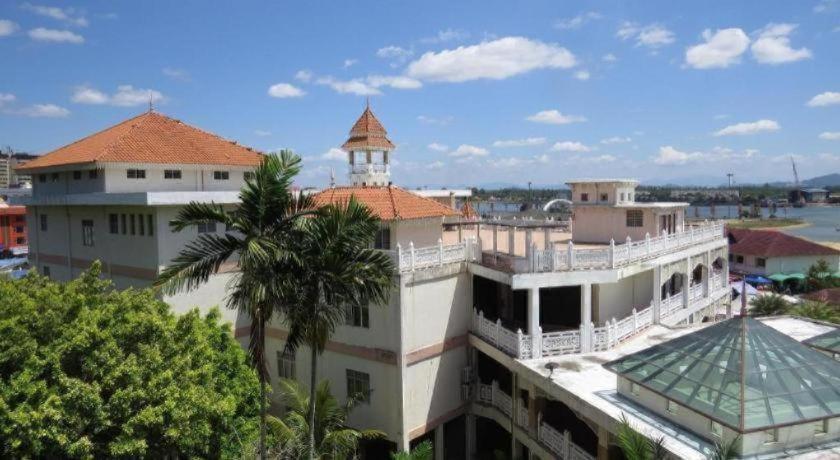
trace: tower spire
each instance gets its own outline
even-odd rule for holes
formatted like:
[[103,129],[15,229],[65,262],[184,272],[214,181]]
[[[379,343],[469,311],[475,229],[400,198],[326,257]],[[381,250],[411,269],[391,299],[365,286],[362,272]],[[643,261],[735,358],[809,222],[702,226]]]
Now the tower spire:
[[[390,179],[389,153],[395,148],[394,144],[389,140],[385,129],[370,109],[369,98],[367,98],[365,110],[353,126],[347,141],[342,145],[342,149],[348,153],[351,182],[355,185],[368,186],[382,186],[389,185]],[[363,158],[363,162],[359,161]]]

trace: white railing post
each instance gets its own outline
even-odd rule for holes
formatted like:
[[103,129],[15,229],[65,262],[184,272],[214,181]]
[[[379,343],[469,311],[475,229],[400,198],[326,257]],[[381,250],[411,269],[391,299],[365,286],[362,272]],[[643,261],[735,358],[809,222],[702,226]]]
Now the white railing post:
[[444,253],[443,248],[443,244],[442,239],[439,238],[438,243],[438,249],[439,253],[438,255],[439,265],[443,265],[443,255]]
[[570,448],[571,438],[569,430],[565,430],[563,434],[562,457],[564,459],[570,459]]
[[410,268],[413,272],[414,271],[415,265],[415,248],[412,240],[409,244],[410,258]]
[[630,236],[628,235],[626,238],[625,242],[626,254],[626,258],[625,263],[629,263],[631,256],[631,251],[632,241]]
[[589,350],[590,352],[594,350],[595,346],[595,341],[596,335],[594,322],[590,322],[589,325]]
[[618,342],[618,332],[617,321],[613,316],[612,321],[612,337],[613,341],[610,348],[615,347]]
[[396,248],[397,260],[396,264],[397,266],[397,270],[399,271],[401,267],[402,253],[402,248],[401,246],[398,242]]
[[527,358],[523,356],[523,352],[521,344],[522,344],[522,336],[523,336],[521,328],[517,328],[516,335],[516,353],[517,358],[521,359],[525,359]]
[[638,332],[638,316],[636,308],[632,308],[632,314],[633,322],[632,320],[633,328],[633,332],[634,334]]
[[480,330],[477,324],[478,320],[478,313],[476,308],[474,306],[473,310],[472,323],[472,328],[475,332]]
[[497,345],[500,345],[500,339],[499,341],[501,327],[501,323],[500,318],[497,318],[497,320],[495,323],[495,328],[494,332],[493,343]]
[[646,252],[649,255],[651,252],[651,241],[650,234],[646,232],[645,236]]
[[536,337],[532,341],[532,345],[531,358],[542,358],[542,329],[539,325],[536,332]]
[[573,268],[575,264],[574,261],[574,245],[571,239],[568,243],[568,267],[569,269]]
[[615,268],[615,242],[613,238],[611,238],[610,241],[609,263],[610,268]]

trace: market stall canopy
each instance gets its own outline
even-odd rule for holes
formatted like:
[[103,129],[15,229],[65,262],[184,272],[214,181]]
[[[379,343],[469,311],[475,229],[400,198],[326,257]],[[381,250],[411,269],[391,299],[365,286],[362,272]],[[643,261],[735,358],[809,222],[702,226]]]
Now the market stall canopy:
[[774,281],[781,283],[791,280],[803,281],[807,278],[804,274],[800,273],[793,273],[787,274],[777,273],[769,276],[768,278]]
[[755,285],[756,284],[763,285],[768,284],[772,284],[773,282],[772,280],[760,275],[748,275],[744,278],[746,278],[747,283]]

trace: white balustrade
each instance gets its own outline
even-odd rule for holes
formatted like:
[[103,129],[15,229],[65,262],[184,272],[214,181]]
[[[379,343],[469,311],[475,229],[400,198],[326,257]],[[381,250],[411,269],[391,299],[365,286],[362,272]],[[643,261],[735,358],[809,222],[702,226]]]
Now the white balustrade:
[[[402,272],[460,262],[475,260],[475,256],[470,249],[475,240],[468,240],[458,243],[444,246],[440,240],[438,245],[421,248],[415,248],[412,242],[409,246],[407,251],[398,244],[396,252],[396,259],[399,270]],[[393,251],[386,251],[390,253]]]
[[569,330],[567,331],[547,332],[542,334],[542,353],[543,357],[577,353],[580,352],[580,330]]
[[551,426],[544,422],[541,422],[538,427],[538,440],[552,451],[556,455],[561,459],[588,460],[595,460],[595,457],[588,453],[572,441],[568,429],[562,434]]
[[517,414],[516,423],[520,426],[527,429],[529,426],[529,412],[527,408],[521,405],[517,409]]
[[522,334],[521,331],[513,332],[501,325],[501,321],[498,319],[494,322],[484,317],[483,312],[474,309],[473,320],[473,331],[485,340],[514,357],[521,359],[526,359],[531,357],[531,345],[530,336],[526,334]]

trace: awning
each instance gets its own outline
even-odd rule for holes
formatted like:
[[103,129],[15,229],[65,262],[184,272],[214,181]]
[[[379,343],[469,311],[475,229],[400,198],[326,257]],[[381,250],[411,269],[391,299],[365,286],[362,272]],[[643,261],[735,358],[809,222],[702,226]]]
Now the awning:
[[[747,295],[750,296],[757,295],[759,292],[756,288],[749,284],[747,284],[746,287]],[[742,288],[742,283],[731,283],[730,286],[733,290],[734,289],[740,296]]]
[[768,284],[772,284],[774,280],[772,280],[760,275],[747,275],[745,278],[747,283],[755,285],[757,284],[761,285]]
[[807,278],[804,274],[800,273],[793,273],[787,274],[777,273],[769,276],[768,278],[774,281],[781,283],[791,280],[803,281]]

